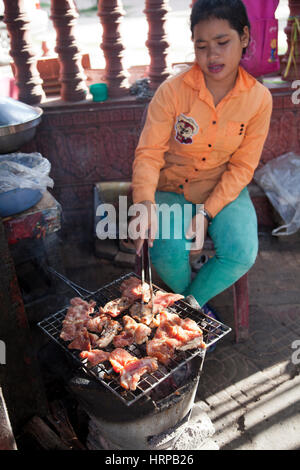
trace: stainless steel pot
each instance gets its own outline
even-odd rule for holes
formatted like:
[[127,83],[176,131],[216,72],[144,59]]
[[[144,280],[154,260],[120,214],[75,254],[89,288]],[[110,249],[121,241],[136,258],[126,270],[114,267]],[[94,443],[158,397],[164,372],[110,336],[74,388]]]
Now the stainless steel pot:
[[0,97],[0,154],[10,153],[16,151],[24,144],[30,141],[35,136],[36,128],[40,122],[43,111],[40,107],[34,107],[8,97]]

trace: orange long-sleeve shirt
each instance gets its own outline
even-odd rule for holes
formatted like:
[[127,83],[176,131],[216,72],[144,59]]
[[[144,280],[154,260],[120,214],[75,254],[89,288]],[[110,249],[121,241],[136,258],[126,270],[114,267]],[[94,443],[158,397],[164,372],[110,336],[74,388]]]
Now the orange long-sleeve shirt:
[[268,89],[240,67],[234,88],[215,107],[212,96],[206,86],[203,74],[198,65],[194,64],[189,70],[167,80],[161,84],[149,105],[146,121],[136,151],[133,167],[133,202],[137,203],[147,199],[155,202],[155,190],[182,192],[187,200],[196,203],[203,203],[213,217],[224,207],[238,196],[242,189],[249,184],[258,165],[266,138],[268,134],[272,109],[272,96]]

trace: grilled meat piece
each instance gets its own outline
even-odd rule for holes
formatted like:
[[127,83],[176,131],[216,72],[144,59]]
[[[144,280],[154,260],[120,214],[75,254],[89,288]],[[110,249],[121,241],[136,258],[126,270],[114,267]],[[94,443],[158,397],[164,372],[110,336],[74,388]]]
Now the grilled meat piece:
[[119,322],[113,320],[109,317],[108,317],[103,326],[102,332],[100,338],[96,341],[95,345],[99,348],[103,348],[107,346],[112,342],[114,338],[122,328]]
[[127,390],[135,390],[139,380],[142,375],[147,372],[151,372],[156,371],[158,367],[156,358],[150,357],[146,357],[139,359],[133,356],[125,350],[121,348],[117,348],[111,352],[109,359],[112,365],[115,372],[120,373],[120,385]]
[[94,309],[96,302],[92,300],[89,302],[87,302],[78,297],[76,297],[70,300],[70,306],[67,311],[66,315],[63,321],[63,325],[62,330],[60,336],[63,340],[67,341],[71,341],[76,338],[82,329],[90,319],[90,314],[94,313]]
[[167,364],[174,355],[175,350],[185,350],[204,347],[202,330],[198,326],[196,322],[188,318],[182,319],[176,314],[166,311],[162,311],[160,314],[160,325],[157,329],[154,338],[147,343],[147,355],[156,357],[162,364]]
[[123,318],[124,330],[128,332],[130,332],[134,335],[134,339],[137,344],[141,344],[145,342],[148,338],[148,337],[151,333],[151,328],[150,328],[146,325],[142,323],[137,323],[134,319],[127,315],[126,314]]
[[85,350],[80,353],[80,357],[83,358],[87,358],[89,363],[91,366],[95,366],[98,364],[109,360],[110,353],[101,350],[95,349],[88,351]]
[[146,325],[150,325],[152,323],[153,317],[152,309],[150,304],[145,304],[135,302],[132,306],[129,311],[131,316],[135,319],[142,323]]
[[110,355],[109,359],[115,372],[120,373],[118,372],[122,371],[125,366],[131,362],[134,362],[138,360],[135,356],[133,356],[124,349],[120,348],[115,348],[110,354]]
[[179,294],[169,293],[158,291],[155,294],[153,302],[153,308],[154,314],[156,314],[170,306],[171,306],[177,301],[184,298],[185,297]]
[[171,344],[171,341],[167,341],[166,339],[157,339],[155,338],[148,342],[146,347],[147,355],[158,359],[158,361],[165,365],[167,365],[172,357],[173,357],[175,353],[175,349],[174,345]]
[[124,366],[120,373],[120,385],[127,390],[136,390],[137,385],[142,375],[148,372],[153,372],[158,369],[157,359],[153,357],[145,357],[128,363]]
[[109,317],[108,316],[104,314],[101,314],[93,318],[91,318],[87,321],[86,326],[88,330],[97,333],[101,333],[104,325],[107,320]]
[[[184,298],[181,294],[166,293],[161,291],[157,291],[154,297],[153,302],[153,310],[151,302],[149,302],[146,304],[136,302],[132,306],[129,311],[132,317],[142,323],[149,326],[154,327],[158,326],[160,320],[158,314],[164,309],[169,306],[173,305],[177,300]],[[157,315],[155,318],[154,315]]]
[[77,335],[73,340],[68,346],[69,349],[90,350],[91,348],[91,338],[89,333],[86,328],[82,328],[82,329],[77,331]]
[[140,345],[146,341],[151,333],[151,328],[142,323],[138,323],[131,317],[126,314],[123,318],[124,329],[119,335],[114,338],[113,342],[115,347],[124,347],[135,343]]
[[99,310],[101,313],[110,315],[112,317],[116,317],[125,310],[129,308],[132,305],[133,301],[125,297],[121,297],[110,301],[103,307],[100,307]]
[[123,330],[120,334],[114,337],[113,342],[114,346],[117,348],[123,348],[126,346],[128,346],[134,343],[135,339],[134,335],[135,334],[130,331],[127,331]]
[[173,339],[172,343],[176,349],[184,350],[191,349],[198,347],[202,347],[203,341],[203,335],[202,331],[194,320],[188,318],[184,319],[180,318],[179,315],[166,311],[160,312],[160,325],[157,330],[155,335],[155,339],[159,339],[166,340]]
[[121,292],[123,297],[125,297],[129,299],[133,302],[137,300],[142,299],[142,301],[146,303],[150,301],[151,294],[150,293],[150,288],[149,284],[145,283],[142,286],[141,280],[132,275],[131,277],[123,281],[120,287]]

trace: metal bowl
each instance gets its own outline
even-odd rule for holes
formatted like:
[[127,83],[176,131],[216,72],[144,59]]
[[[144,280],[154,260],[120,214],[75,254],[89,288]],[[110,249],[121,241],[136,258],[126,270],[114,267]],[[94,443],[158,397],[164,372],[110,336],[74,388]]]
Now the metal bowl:
[[34,136],[36,132],[36,128],[40,122],[43,111],[40,107],[34,107],[8,97],[0,97],[0,154],[3,154],[13,152],[17,150],[23,145],[31,140]]

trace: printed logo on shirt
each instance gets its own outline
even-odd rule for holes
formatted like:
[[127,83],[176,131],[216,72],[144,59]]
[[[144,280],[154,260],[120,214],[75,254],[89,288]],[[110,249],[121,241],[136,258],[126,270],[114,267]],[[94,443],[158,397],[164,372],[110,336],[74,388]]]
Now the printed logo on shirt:
[[192,137],[198,133],[199,129],[198,125],[197,124],[193,118],[185,116],[184,114],[180,114],[177,118],[175,126],[176,136],[175,134],[175,139],[179,142],[183,144],[191,144],[194,142],[193,141]]

